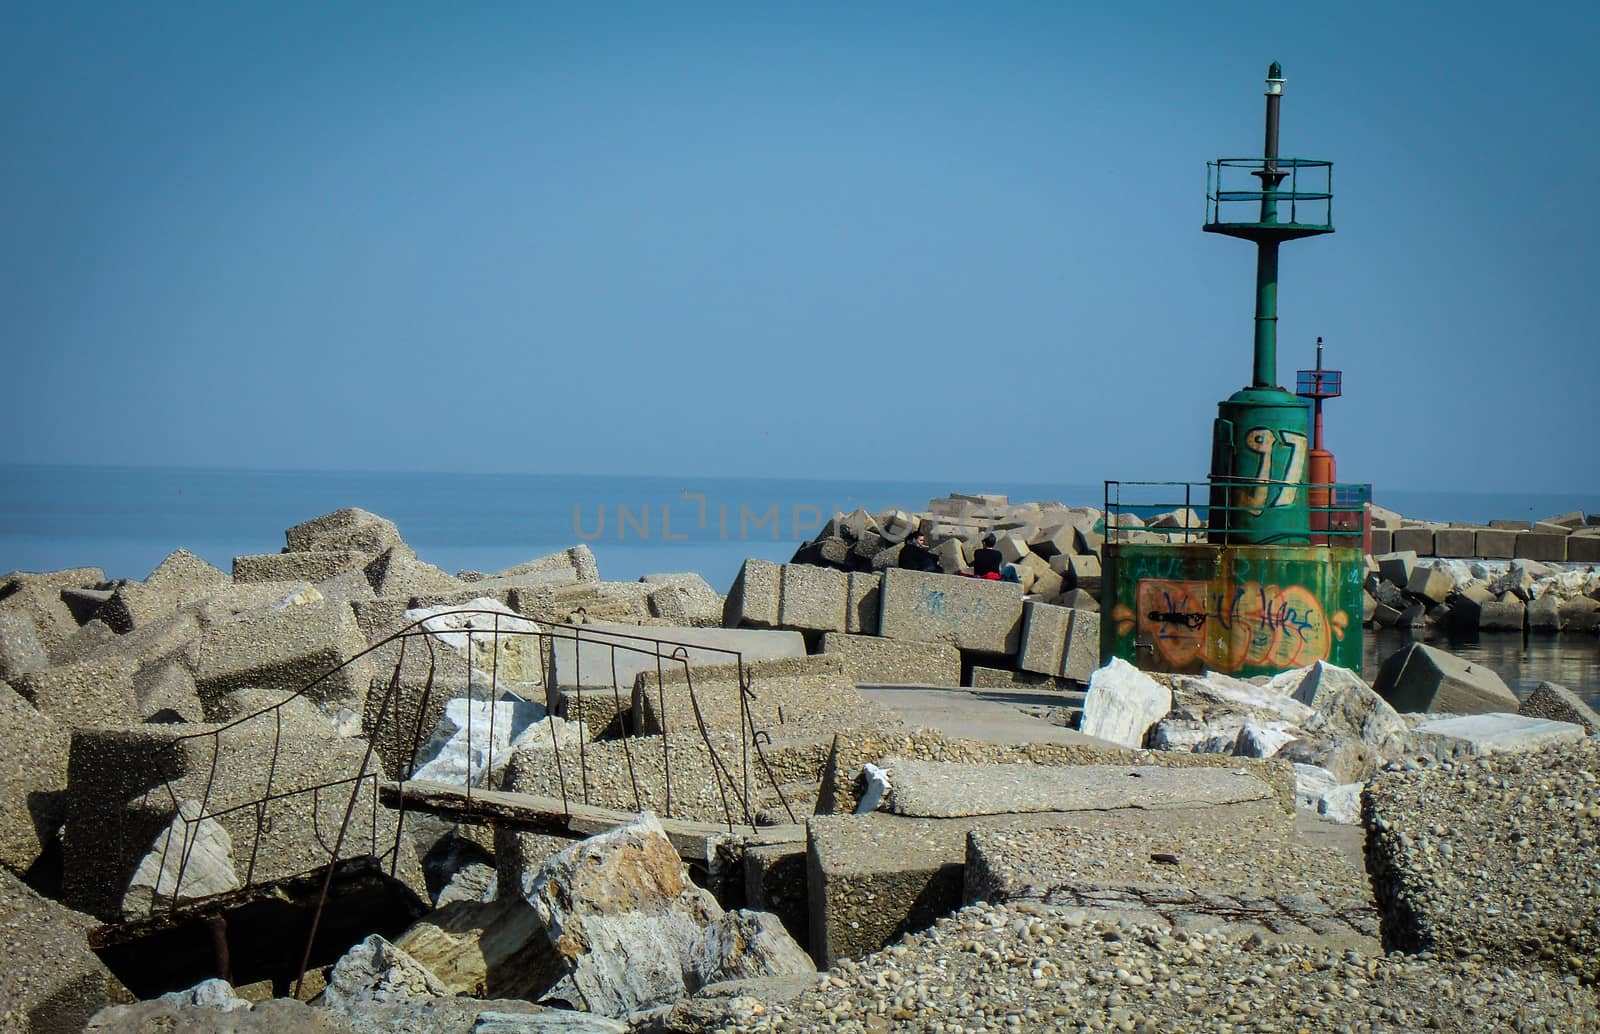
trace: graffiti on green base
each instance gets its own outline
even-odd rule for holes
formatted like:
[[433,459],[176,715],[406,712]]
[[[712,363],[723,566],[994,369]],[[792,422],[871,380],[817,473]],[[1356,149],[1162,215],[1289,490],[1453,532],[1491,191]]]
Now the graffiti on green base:
[[1202,666],[1214,670],[1232,672],[1248,668],[1292,668],[1329,658],[1335,643],[1343,639],[1351,621],[1342,608],[1329,615],[1313,591],[1302,585],[1281,586],[1228,580],[1192,581],[1145,579],[1138,582],[1135,608],[1119,603],[1112,612],[1119,636],[1137,631],[1141,640],[1150,643],[1170,670],[1185,670]]

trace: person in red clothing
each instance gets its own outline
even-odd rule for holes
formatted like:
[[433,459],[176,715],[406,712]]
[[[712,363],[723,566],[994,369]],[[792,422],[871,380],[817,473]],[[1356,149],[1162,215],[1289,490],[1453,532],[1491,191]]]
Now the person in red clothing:
[[974,551],[973,560],[974,576],[989,580],[1001,580],[1001,569],[1004,559],[999,550],[995,548],[996,538],[992,533],[984,537],[982,547]]

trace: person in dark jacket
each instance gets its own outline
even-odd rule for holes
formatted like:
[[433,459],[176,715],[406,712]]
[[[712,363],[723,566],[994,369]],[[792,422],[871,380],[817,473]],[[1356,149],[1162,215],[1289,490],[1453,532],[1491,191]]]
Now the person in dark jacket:
[[991,580],[1001,580],[1001,569],[1004,559],[1000,551],[995,548],[996,538],[993,533],[985,535],[981,547],[973,552],[973,565],[975,577]]
[[919,530],[911,535],[904,543],[899,554],[898,567],[911,570],[936,573],[941,570],[938,560],[928,548],[925,534]]

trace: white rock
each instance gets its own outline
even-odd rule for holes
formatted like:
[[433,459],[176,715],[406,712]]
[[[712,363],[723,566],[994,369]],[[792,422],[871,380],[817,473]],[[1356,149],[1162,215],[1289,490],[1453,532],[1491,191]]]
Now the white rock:
[[1172,709],[1172,692],[1120,658],[1113,658],[1109,663],[1092,673],[1086,694],[1080,728],[1083,733],[1133,748],[1141,748],[1149,728]]
[[1150,749],[1184,753],[1233,753],[1246,719],[1237,713],[1226,712],[1220,714],[1198,717],[1179,713],[1170,714],[1154,725],[1147,736]]
[[542,667],[537,625],[491,597],[479,597],[466,603],[409,609],[403,615],[405,623],[417,622],[439,642],[467,658],[470,662],[472,682],[479,685],[540,684]]
[[292,607],[316,604],[325,601],[322,593],[314,587],[308,585],[287,595],[271,606],[273,611],[282,611]]
[[699,939],[691,949],[689,960],[690,991],[720,981],[756,978],[816,975],[816,964],[793,939],[776,916],[763,912],[735,910],[715,919],[704,928]]
[[373,934],[349,950],[334,966],[321,997],[324,1007],[348,1015],[354,1015],[371,1005],[452,994],[449,988],[421,964],[381,936]]
[[713,897],[690,881],[686,868],[653,813],[645,812],[632,822],[579,843],[548,858],[536,874],[523,873],[522,893],[568,971],[543,998],[564,1000],[593,1013],[617,1017],[686,998],[689,956],[704,927],[723,913]]
[[1318,814],[1336,822],[1353,825],[1361,825],[1361,793],[1364,787],[1363,783],[1338,784],[1317,802],[1316,810]]
[[1315,709],[1315,713],[1301,725],[1307,732],[1334,740],[1358,737],[1383,756],[1405,752],[1409,729],[1397,712],[1359,677],[1348,669],[1318,661],[1310,666],[1277,677],[1293,684],[1290,691],[1294,699]]
[[1426,721],[1416,726],[1414,743],[1418,749],[1441,759],[1454,756],[1535,751],[1559,744],[1581,741],[1587,736],[1583,727],[1575,724],[1508,713],[1485,713]]
[[887,792],[891,789],[887,770],[869,762],[863,765],[862,777],[865,781],[865,786],[855,809],[855,814],[865,814],[876,810]]
[[491,785],[522,746],[575,751],[585,731],[583,724],[547,715],[543,705],[526,701],[509,692],[496,701],[458,697],[447,702],[444,714],[426,742],[418,749],[416,779],[475,786]]
[[213,978],[201,982],[188,990],[176,991],[161,995],[159,1000],[173,1002],[183,1005],[217,1008],[225,1012],[251,1008],[251,1002],[236,995],[233,987],[225,980]]
[[223,826],[210,816],[202,816],[199,802],[191,799],[180,802],[178,813],[167,828],[158,835],[151,849],[138,865],[123,899],[122,909],[125,916],[141,916],[179,901],[193,900],[238,889],[243,885],[235,869],[231,837]]
[[1287,743],[1299,737],[1300,730],[1283,722],[1271,721],[1260,722],[1250,719],[1245,722],[1239,733],[1232,752],[1236,756],[1260,759],[1271,758]]

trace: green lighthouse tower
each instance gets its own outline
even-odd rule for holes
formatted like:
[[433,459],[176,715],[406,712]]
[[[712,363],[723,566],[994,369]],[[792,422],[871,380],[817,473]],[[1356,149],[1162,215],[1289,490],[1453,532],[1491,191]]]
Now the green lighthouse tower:
[[1263,154],[1260,158],[1222,158],[1208,164],[1207,221],[1203,230],[1254,242],[1257,247],[1253,381],[1221,403],[1214,427],[1210,477],[1211,511],[1224,519],[1211,521],[1210,540],[1218,543],[1305,544],[1310,542],[1310,518],[1304,482],[1311,448],[1310,414],[1305,400],[1277,385],[1277,302],[1280,246],[1284,241],[1331,233],[1331,162],[1278,155],[1279,115],[1284,80],[1280,64],[1272,62],[1266,82],[1266,112]]
[[[1279,117],[1284,81],[1281,66],[1274,61],[1267,76],[1265,137],[1261,156],[1208,161],[1205,231],[1252,242],[1257,247],[1251,380],[1218,405],[1210,446],[1210,468],[1205,483],[1107,481],[1101,591],[1101,660],[1117,656],[1145,670],[1175,672],[1219,671],[1242,677],[1273,673],[1323,660],[1357,671],[1362,665],[1363,549],[1370,487],[1331,484],[1331,458],[1314,439],[1308,399],[1277,384],[1277,327],[1280,248],[1287,241],[1332,233],[1332,162],[1278,155]],[[1332,397],[1319,383],[1311,397]],[[1159,516],[1163,521],[1147,529],[1144,519]]]

